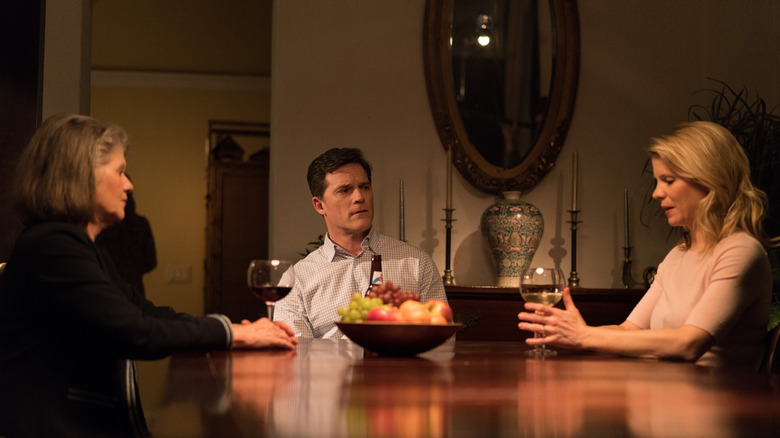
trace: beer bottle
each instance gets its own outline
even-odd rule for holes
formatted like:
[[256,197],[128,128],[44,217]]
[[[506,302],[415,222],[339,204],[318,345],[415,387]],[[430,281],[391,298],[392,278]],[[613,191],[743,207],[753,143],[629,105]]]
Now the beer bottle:
[[379,285],[384,283],[383,278],[382,272],[381,255],[377,254],[372,256],[369,283],[366,293],[370,292],[374,285]]

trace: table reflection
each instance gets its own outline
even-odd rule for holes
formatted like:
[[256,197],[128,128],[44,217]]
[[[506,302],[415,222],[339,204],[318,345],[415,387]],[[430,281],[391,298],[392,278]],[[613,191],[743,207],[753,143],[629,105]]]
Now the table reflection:
[[292,382],[277,392],[274,397],[272,418],[275,435],[294,437],[301,436],[324,437],[347,436],[348,425],[341,413],[342,388],[352,372],[351,363],[363,357],[363,349],[347,341],[341,340],[325,340],[313,349],[311,344],[303,343],[299,344],[297,359],[291,368]]
[[545,437],[554,436],[565,437],[576,436],[583,428],[585,416],[586,382],[559,380],[562,376],[559,368],[547,366],[548,360],[530,360],[524,363],[523,374],[517,383],[518,401],[517,407],[518,429],[525,437]]
[[230,409],[232,416],[238,417],[235,424],[239,425],[242,433],[251,433],[269,428],[269,423],[272,419],[272,410],[275,398],[285,393],[295,383],[294,367],[296,352],[290,351],[275,351],[262,356],[259,361],[250,351],[230,352],[229,359],[231,372],[225,376],[225,380],[229,381]]
[[[367,360],[344,383],[342,390],[343,411],[347,416],[346,420],[350,427],[348,436],[370,436],[412,438],[421,437],[440,437],[449,436],[450,412],[448,403],[451,399],[452,373],[447,362],[438,362],[430,359],[419,358],[402,366],[413,366],[416,371],[412,374],[399,372],[400,366],[372,366],[371,360]],[[393,359],[381,358],[373,360],[386,361]]]
[[673,380],[658,381],[648,369],[644,379],[631,379],[624,382],[628,400],[628,422],[635,437],[680,436],[732,437],[737,436],[778,436],[779,429],[780,400],[776,395],[768,400],[753,396],[757,392],[762,392],[767,388],[761,380],[757,381],[737,374],[726,374],[702,367],[692,367]]
[[633,359],[630,367],[615,367],[614,360],[566,360],[553,363],[549,360],[528,361],[524,365],[524,378],[518,381],[518,430],[526,437],[563,437],[586,436],[591,430],[608,430],[616,436],[647,437],[726,437],[741,436],[740,430],[749,429],[756,436],[772,436],[773,415],[767,415],[767,410],[780,413],[777,409],[780,405],[776,399],[764,400],[750,396],[754,391],[763,392],[767,389],[762,380],[752,373],[749,380],[743,380],[740,375],[692,365],[651,360]]
[[174,356],[169,372],[168,405],[154,415],[174,423],[174,404],[189,403],[199,409],[202,427],[199,431],[180,432],[151,428],[156,437],[174,436],[377,437],[554,437],[615,436],[645,437],[664,436],[687,437],[772,436],[778,425],[774,418],[780,410],[780,399],[764,375],[713,370],[688,364],[563,352],[558,357],[542,359],[524,357],[525,344],[501,342],[450,342],[426,354],[411,358],[378,357],[345,340],[302,340],[296,351],[244,351]]

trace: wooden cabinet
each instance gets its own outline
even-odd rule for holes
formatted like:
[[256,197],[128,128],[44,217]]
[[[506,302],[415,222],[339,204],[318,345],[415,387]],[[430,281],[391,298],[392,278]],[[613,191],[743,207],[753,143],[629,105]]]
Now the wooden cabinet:
[[223,313],[233,321],[245,319],[254,320],[267,314],[265,304],[251,293],[247,285],[246,274],[251,259],[268,258],[269,152],[267,148],[253,154],[246,160],[242,159],[243,151],[231,140],[220,144],[210,155],[208,176],[207,221],[207,255],[205,265],[205,313]]
[[[465,325],[458,334],[457,339],[464,340],[521,341],[531,334],[517,329],[518,322],[517,315],[523,308],[524,303],[518,289],[487,286],[445,286],[446,293],[456,321]],[[599,289],[573,288],[572,295],[575,303],[589,325],[605,325],[622,323],[644,294],[645,289]]]

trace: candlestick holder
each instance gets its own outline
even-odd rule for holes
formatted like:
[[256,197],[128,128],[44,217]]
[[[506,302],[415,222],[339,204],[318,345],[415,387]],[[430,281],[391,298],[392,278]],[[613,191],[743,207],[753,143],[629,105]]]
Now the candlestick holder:
[[632,246],[623,247],[624,251],[624,259],[622,263],[622,282],[623,286],[627,289],[634,288],[641,285],[642,283],[637,282],[633,279],[631,271],[632,264],[631,255]]
[[442,278],[445,286],[450,285],[454,285],[454,278],[452,274],[451,263],[451,237],[452,223],[457,220],[451,218],[455,209],[449,208],[445,208],[445,219],[442,220],[445,221],[446,242],[445,251],[445,267],[444,274]]
[[404,192],[404,188],[403,179],[400,180],[399,189],[399,240],[406,242],[405,233],[405,213]]
[[568,280],[568,287],[580,287],[580,280],[577,273],[576,262],[577,233],[578,225],[580,222],[577,217],[580,210],[568,210],[571,216],[571,220],[567,222],[571,224],[571,271]]

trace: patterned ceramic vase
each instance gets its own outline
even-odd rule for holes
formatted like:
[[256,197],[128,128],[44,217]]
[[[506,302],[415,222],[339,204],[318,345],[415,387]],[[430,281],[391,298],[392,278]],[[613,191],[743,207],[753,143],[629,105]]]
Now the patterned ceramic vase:
[[486,209],[481,218],[481,228],[494,260],[497,274],[497,285],[503,287],[519,287],[519,279],[522,272],[529,266],[543,235],[544,223],[542,215],[536,207],[520,199],[520,192],[503,192],[504,199],[497,202]]

